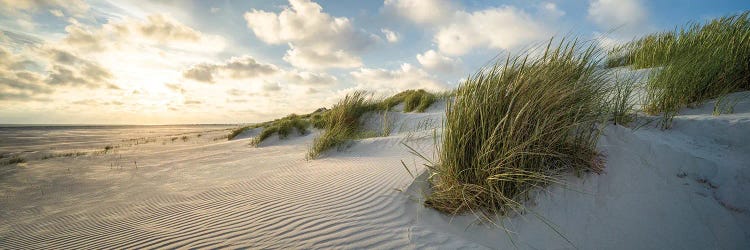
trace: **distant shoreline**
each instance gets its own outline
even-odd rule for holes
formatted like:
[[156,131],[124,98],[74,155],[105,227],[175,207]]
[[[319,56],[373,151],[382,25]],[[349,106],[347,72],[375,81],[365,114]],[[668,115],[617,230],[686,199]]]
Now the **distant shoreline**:
[[243,123],[239,123],[235,124],[0,124],[0,128],[12,128],[35,127],[150,127],[183,126],[231,126],[245,124]]

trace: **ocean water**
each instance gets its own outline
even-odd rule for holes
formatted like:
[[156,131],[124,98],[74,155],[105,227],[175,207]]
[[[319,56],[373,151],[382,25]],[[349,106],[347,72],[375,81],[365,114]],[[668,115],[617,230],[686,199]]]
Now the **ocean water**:
[[231,129],[237,125],[218,124],[216,125],[0,125],[0,155],[8,155],[24,153],[31,153],[49,151],[67,151],[97,149],[102,149],[106,146],[118,144],[129,141],[148,140],[163,137],[191,135],[214,131]]

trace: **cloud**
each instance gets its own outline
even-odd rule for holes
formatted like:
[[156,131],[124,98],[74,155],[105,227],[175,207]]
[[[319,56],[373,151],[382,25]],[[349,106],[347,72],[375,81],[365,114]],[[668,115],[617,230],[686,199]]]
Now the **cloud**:
[[290,48],[283,57],[284,60],[296,67],[307,69],[320,70],[330,68],[347,68],[358,67],[362,65],[361,58],[343,50],[327,51],[323,51],[311,50],[304,47],[297,47],[290,44]]
[[316,3],[308,0],[289,0],[290,6],[285,8],[278,14],[255,9],[243,14],[247,25],[260,40],[269,44],[282,44],[287,43],[290,47],[283,59],[296,67],[312,69],[357,67],[361,65],[361,59],[357,55],[379,41],[378,36],[354,28],[350,20],[345,17],[334,17],[322,11],[322,7]]
[[279,70],[275,65],[259,63],[249,56],[245,56],[243,57],[234,57],[224,63],[212,64],[205,63],[195,65],[183,72],[183,77],[201,82],[214,83],[214,77],[218,74],[234,79],[238,79],[260,77],[277,73]]
[[432,90],[442,90],[446,88],[446,84],[438,80],[423,70],[415,67],[405,62],[399,69],[394,70],[366,68],[361,68],[357,71],[349,72],[356,82],[358,88],[379,91],[399,91],[409,89],[418,89],[420,88]]
[[279,84],[277,83],[267,82],[263,84],[262,89],[263,91],[268,92],[273,92],[281,90],[281,88]]
[[215,70],[216,70],[217,66],[209,64],[199,64],[193,66],[182,73],[184,78],[195,80],[200,82],[213,83],[214,79],[213,75]]
[[450,1],[444,0],[385,0],[384,3],[385,10],[406,18],[418,24],[436,24],[445,22],[449,20],[455,11]]
[[66,51],[46,45],[33,49],[20,53],[13,53],[5,48],[0,46],[0,87],[4,99],[22,99],[26,97],[32,99],[40,95],[53,93],[56,88],[60,86],[98,88],[102,87],[117,88],[111,81],[113,77],[110,71],[94,61],[85,59]]
[[57,9],[52,9],[54,10],[49,10],[50,14],[51,14],[57,17],[64,17],[64,13],[61,10]]
[[286,74],[286,79],[289,83],[293,84],[304,85],[318,86],[331,85],[337,82],[337,78],[333,76],[323,73],[301,72],[296,71],[291,71]]
[[602,28],[609,29],[618,29],[617,31],[630,34],[637,33],[646,23],[648,15],[647,11],[640,0],[592,0],[588,9],[588,18]]
[[50,69],[47,70],[49,74],[46,83],[53,85],[82,86],[91,87],[101,87],[105,86],[113,88],[117,88],[110,82],[113,77],[111,72],[107,69],[95,62],[78,57],[70,52],[52,48],[48,48],[43,51],[50,60]]
[[223,38],[213,35],[206,35],[183,24],[168,15],[162,14],[150,14],[144,20],[129,18],[118,20],[110,20],[99,28],[82,25],[74,19],[70,20],[71,24],[65,27],[67,35],[63,40],[69,47],[82,51],[92,51],[117,50],[121,48],[138,44],[149,45],[163,45],[178,49],[195,50],[205,51],[206,49],[213,50],[221,50],[224,46]]
[[385,35],[386,39],[389,43],[395,43],[399,41],[399,37],[398,33],[388,29],[381,29],[381,32]]
[[554,26],[543,22],[552,20],[564,14],[554,3],[544,3],[539,6],[540,10],[539,15],[545,16],[542,18],[533,16],[520,9],[510,6],[504,6],[469,12],[452,5],[446,1],[436,0],[421,1],[417,0],[385,0],[385,7],[386,11],[394,11],[400,15],[416,23],[432,28],[436,31],[432,39],[437,45],[441,53],[456,56],[464,55],[474,48],[510,49],[549,37],[551,33],[550,27]]
[[473,48],[478,47],[501,49],[510,49],[542,39],[547,38],[551,32],[541,23],[523,11],[509,6],[494,8],[468,13],[461,11],[457,12],[455,20],[446,26],[441,26],[433,38],[441,52],[451,55],[463,55]]
[[181,94],[185,94],[187,92],[181,85],[174,83],[165,83],[164,86],[173,91]]
[[172,41],[190,41],[195,42],[201,39],[202,34],[199,32],[178,22],[169,16],[158,14],[147,16],[147,20],[140,22],[128,22],[123,24],[119,27],[114,27],[119,30],[124,29],[128,29],[132,32],[136,32],[145,37],[147,37],[160,42],[161,43],[166,43]]
[[455,59],[445,56],[434,50],[429,50],[422,54],[417,54],[416,57],[419,63],[425,68],[429,70],[437,71],[446,73],[455,71],[459,68],[461,63],[459,59]]
[[70,13],[75,14],[82,14],[87,12],[90,8],[90,7],[85,1],[81,0],[32,0],[34,1],[26,0],[0,0],[0,5],[3,6],[3,9],[7,8],[11,10],[20,11],[33,12],[53,7],[60,8]]
[[293,85],[322,86],[332,85],[337,82],[337,78],[326,73],[320,72],[316,73],[294,69],[292,70],[284,70],[273,64],[263,63],[257,61],[249,56],[243,56],[241,57],[234,57],[222,63],[203,63],[194,65],[183,72],[183,77],[189,79],[201,82],[211,83],[219,81],[234,80],[242,79],[247,80],[257,80],[263,83],[263,89],[273,91],[278,90],[275,85],[269,84],[268,82],[278,83],[280,82]]
[[548,18],[555,19],[559,18],[565,15],[566,13],[558,8],[556,4],[551,2],[542,2],[537,6],[544,16]]

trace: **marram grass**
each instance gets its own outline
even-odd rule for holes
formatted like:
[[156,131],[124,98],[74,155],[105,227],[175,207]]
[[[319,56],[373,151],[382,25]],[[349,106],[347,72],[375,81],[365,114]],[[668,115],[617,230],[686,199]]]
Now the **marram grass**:
[[436,94],[420,89],[418,90],[406,90],[387,98],[383,100],[378,104],[378,108],[382,110],[389,110],[400,103],[404,103],[403,112],[411,112],[415,111],[419,112],[423,112],[433,104],[437,99]]
[[378,103],[369,98],[365,92],[358,91],[347,95],[329,110],[323,118],[324,132],[314,139],[307,155],[308,160],[316,158],[325,151],[341,145],[347,141],[357,136],[361,129],[361,123],[360,118],[364,113],[378,109]]
[[[440,97],[435,94],[421,89],[419,90],[409,90],[403,91],[387,98],[377,100],[370,97],[366,92],[358,91],[347,95],[322,116],[317,117],[313,116],[311,120],[314,126],[324,130],[322,134],[315,138],[307,154],[307,159],[313,159],[318,157],[324,152],[328,150],[342,145],[346,142],[354,139],[389,135],[393,125],[393,121],[388,117],[388,111],[400,103],[404,103],[404,112],[423,112],[428,108]],[[360,119],[366,112],[382,111],[382,131],[363,131]]]
[[608,64],[611,66],[631,65],[635,68],[644,68],[657,67],[649,77],[646,87],[645,111],[652,114],[662,114],[661,126],[669,129],[673,117],[678,113],[679,109],[699,104],[707,100],[733,92],[750,89],[750,12],[746,12],[740,14],[718,18],[705,23],[693,23],[673,31],[653,34],[624,45],[611,51]]
[[291,115],[275,121],[271,123],[266,125],[260,133],[260,134],[253,138],[250,144],[257,147],[260,143],[274,134],[278,134],[279,138],[282,139],[287,138],[291,134],[293,130],[296,130],[298,134],[303,135],[307,134],[309,131],[308,129],[311,124],[308,120],[306,120],[295,114],[291,114]]
[[521,209],[522,203],[534,188],[556,181],[554,176],[567,171],[588,171],[601,172],[603,165],[595,147],[600,131],[597,124],[606,119],[606,88],[604,71],[596,68],[600,57],[594,46],[575,41],[561,42],[555,46],[550,42],[538,58],[527,55],[507,58],[481,70],[462,83],[455,92],[455,100],[447,103],[443,134],[438,149],[438,161],[430,166],[432,193],[428,195],[425,204],[437,210],[452,214],[471,212],[480,215],[504,214]]

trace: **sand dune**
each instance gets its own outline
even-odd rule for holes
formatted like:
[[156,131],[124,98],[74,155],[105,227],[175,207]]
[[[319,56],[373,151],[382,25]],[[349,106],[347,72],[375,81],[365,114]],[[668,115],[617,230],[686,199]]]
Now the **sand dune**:
[[[664,131],[647,126],[637,130],[609,125],[598,146],[607,156],[606,174],[565,178],[567,186],[551,186],[527,205],[532,212],[500,220],[512,233],[487,225],[475,225],[472,215],[450,217],[423,207],[421,193],[428,190],[423,175],[415,181],[401,164],[402,159],[416,174],[424,173],[420,159],[410,154],[400,143],[405,142],[429,156],[434,152],[433,138],[443,116],[444,103],[439,103],[424,113],[390,112],[387,117],[393,121],[391,135],[355,141],[342,151],[327,152],[322,159],[307,161],[303,157],[317,131],[305,136],[292,136],[284,140],[273,137],[256,148],[248,146],[252,133],[230,141],[211,139],[225,135],[224,131],[205,132],[202,137],[173,143],[157,143],[123,146],[107,154],[31,161],[0,176],[0,249],[81,249],[104,248],[131,249],[168,248],[378,248],[501,248],[542,249],[557,248],[606,249],[676,248],[693,249],[750,249],[750,201],[745,194],[750,188],[750,151],[747,142],[750,136],[750,102],[745,99],[735,107],[735,114],[712,116],[710,103],[676,117],[673,130]],[[382,114],[366,117],[369,129],[381,129]],[[570,243],[551,229],[550,224],[565,236]]]

